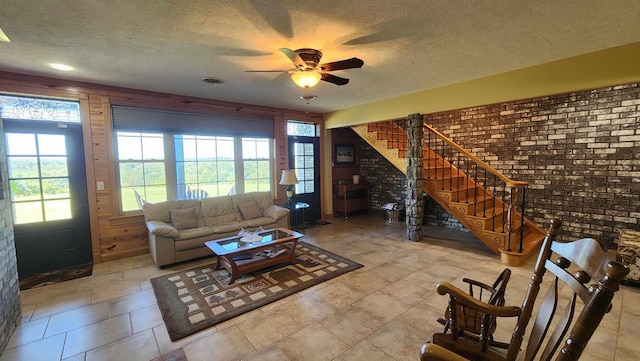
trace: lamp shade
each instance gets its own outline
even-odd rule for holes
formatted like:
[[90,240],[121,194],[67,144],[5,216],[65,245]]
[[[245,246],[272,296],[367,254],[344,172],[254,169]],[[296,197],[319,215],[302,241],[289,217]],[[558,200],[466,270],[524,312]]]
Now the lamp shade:
[[309,88],[314,86],[318,84],[322,77],[322,75],[315,71],[300,71],[292,73],[291,77],[295,84],[303,88]]
[[279,184],[282,185],[293,185],[298,184],[298,180],[295,173],[295,170],[291,169],[293,170],[283,170],[281,176],[281,178]]

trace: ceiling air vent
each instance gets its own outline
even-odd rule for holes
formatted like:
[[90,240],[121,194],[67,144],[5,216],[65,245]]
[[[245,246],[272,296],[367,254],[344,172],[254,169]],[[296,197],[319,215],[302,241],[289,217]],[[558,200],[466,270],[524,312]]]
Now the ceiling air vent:
[[206,78],[202,78],[202,80],[204,83],[213,84],[223,84],[225,81],[223,79],[211,77],[204,77]]

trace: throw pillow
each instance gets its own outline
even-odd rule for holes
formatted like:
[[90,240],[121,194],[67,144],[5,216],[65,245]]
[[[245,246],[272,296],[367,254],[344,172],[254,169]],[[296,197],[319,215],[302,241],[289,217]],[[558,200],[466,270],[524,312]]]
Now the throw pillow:
[[197,226],[196,214],[194,208],[186,208],[184,209],[174,209],[170,210],[171,220],[173,227],[179,230],[185,229],[196,228]]
[[257,218],[262,217],[262,213],[259,208],[255,200],[251,200],[253,201],[248,202],[238,205],[239,210],[242,216],[245,220],[253,219]]

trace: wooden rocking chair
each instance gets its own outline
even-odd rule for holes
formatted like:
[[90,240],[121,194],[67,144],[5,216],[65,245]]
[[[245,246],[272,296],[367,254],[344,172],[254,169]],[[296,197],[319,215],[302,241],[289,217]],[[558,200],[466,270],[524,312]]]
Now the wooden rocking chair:
[[[511,269],[505,268],[500,274],[491,286],[473,279],[463,278],[463,282],[468,283],[468,294],[480,301],[485,302],[491,305],[503,306],[505,302],[505,294],[507,285],[511,275]],[[470,338],[474,340],[479,340],[481,332],[483,312],[458,304],[457,317],[457,324],[459,332],[458,336]],[[497,325],[495,316],[489,320],[488,345],[508,349],[508,343],[500,342],[494,340],[493,335]],[[449,307],[446,308],[444,318],[439,318],[437,321],[445,326],[443,331],[446,335],[450,327],[450,316]]]
[[[524,360],[578,360],[591,337],[604,316],[611,308],[611,301],[621,281],[630,270],[624,265],[615,261],[616,255],[607,251],[600,243],[590,238],[564,243],[555,241],[556,233],[561,221],[552,220],[550,229],[545,237],[522,307],[493,305],[478,300],[449,283],[438,284],[437,292],[442,295],[449,294],[449,320],[451,332],[434,334],[430,342],[422,346],[421,361],[438,360],[442,361],[469,360],[514,361],[519,353],[524,337],[544,275],[547,271],[554,276],[542,301],[534,325],[529,334]],[[489,334],[491,319],[502,317],[518,317],[506,354],[489,347]],[[477,340],[459,336],[461,332],[456,315],[459,304],[482,313],[480,334]],[[583,303],[584,307],[576,315],[577,303]],[[566,307],[558,308],[559,303],[566,303]],[[565,291],[571,294],[566,298]]]

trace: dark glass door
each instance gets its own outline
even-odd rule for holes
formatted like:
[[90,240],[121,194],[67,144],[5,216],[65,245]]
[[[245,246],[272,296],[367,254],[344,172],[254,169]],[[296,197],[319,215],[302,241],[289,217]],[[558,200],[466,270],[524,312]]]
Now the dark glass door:
[[4,128],[10,198],[13,212],[14,229],[19,277],[23,278],[38,273],[92,263],[87,189],[81,124],[17,120],[4,120]]
[[319,141],[319,137],[289,136],[289,169],[295,169],[298,182],[295,188],[295,193],[292,200],[294,202],[303,202],[309,204],[309,208],[297,210],[292,210],[292,226],[299,226],[302,222],[302,212],[304,212],[304,221],[308,223],[316,221],[321,218],[320,202],[320,170]]

